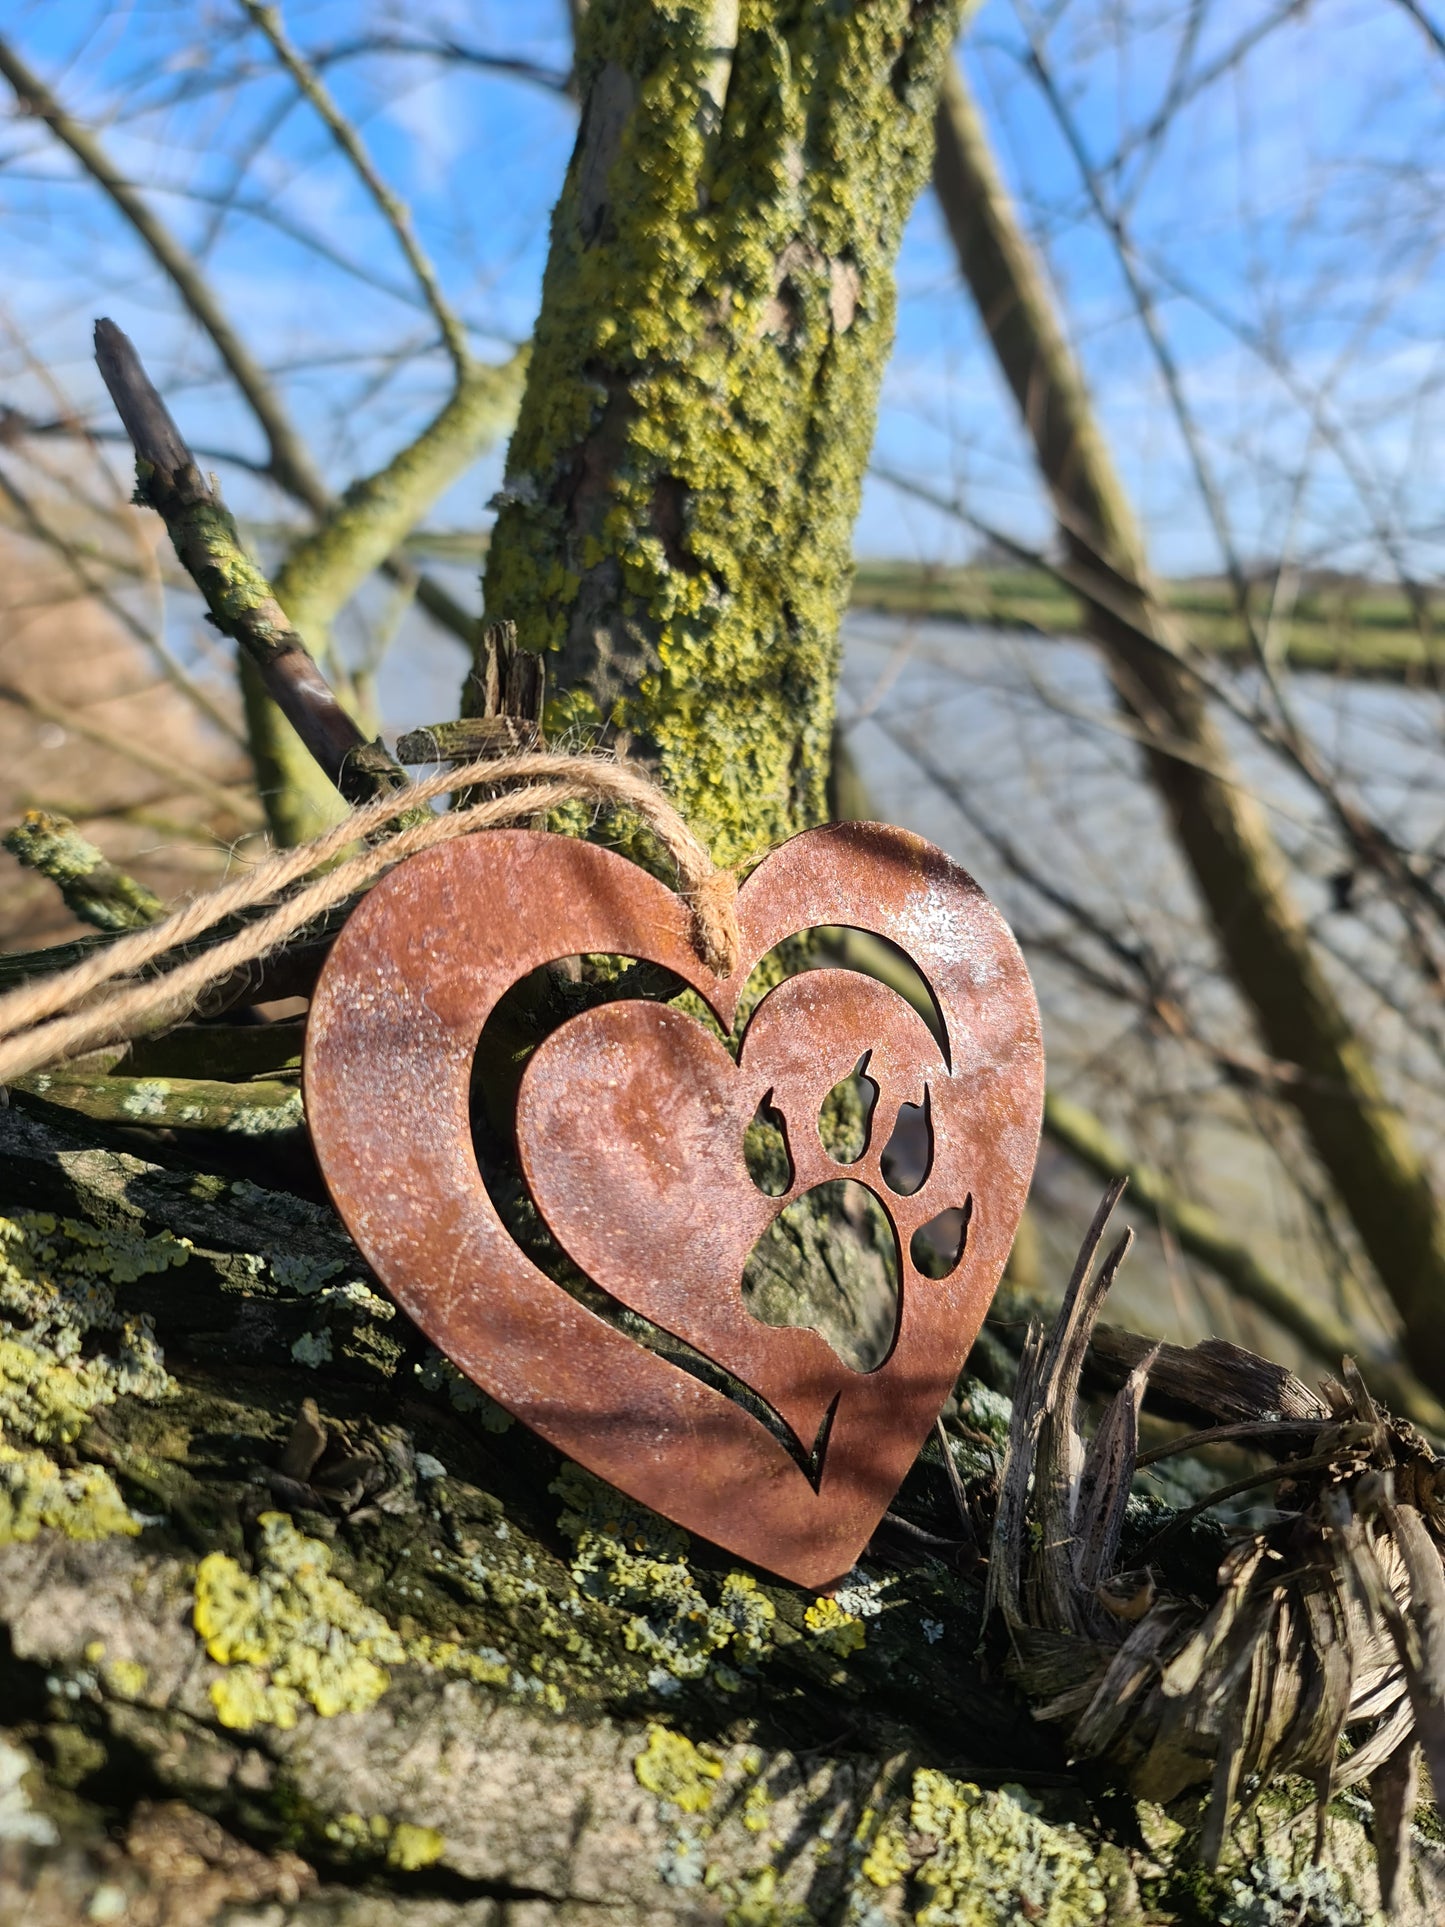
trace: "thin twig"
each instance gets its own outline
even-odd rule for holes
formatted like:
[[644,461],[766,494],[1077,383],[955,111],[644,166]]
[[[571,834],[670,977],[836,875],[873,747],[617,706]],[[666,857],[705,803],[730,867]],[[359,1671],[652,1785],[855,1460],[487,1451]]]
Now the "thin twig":
[[947,1431],[941,1417],[935,1419],[935,1432],[955,1509],[964,1535],[971,1542],[975,1540],[976,1536],[962,1481],[953,1457]]
[[[1217,1489],[1205,1498],[1178,1512],[1140,1548],[1136,1556],[1141,1565],[1148,1565],[1163,1546],[1196,1518],[1231,1498],[1260,1487],[1291,1479],[1310,1472],[1332,1470],[1339,1465],[1350,1428],[1344,1424],[1340,1428],[1341,1436],[1328,1449],[1244,1476]],[[1369,1434],[1370,1428],[1361,1425],[1354,1428],[1364,1435]]]
[[465,328],[444,295],[434,267],[416,237],[408,209],[381,178],[355,129],[342,113],[328,88],[287,35],[279,7],[256,0],[241,0],[246,12],[267,40],[302,94],[319,116],[387,220],[436,320],[460,380],[465,380],[473,365]]
[[[186,308],[205,330],[263,431],[268,453],[263,472],[321,520],[335,509],[334,499],[269,378],[240,339],[199,263],[117,167],[96,135],[66,112],[54,94],[4,39],[0,37],[0,70],[28,112],[49,127],[129,222],[136,234],[175,288]],[[417,602],[435,619],[471,648],[480,635],[480,625],[434,577],[420,576],[417,585]],[[387,572],[408,578],[411,566],[400,556],[385,558]]]
[[169,649],[162,635],[138,618],[103,580],[94,575],[83,546],[74,542],[46,523],[27,494],[0,468],[0,490],[8,498],[33,537],[57,554],[86,594],[95,598],[135,639],[154,661],[166,680],[210,722],[240,747],[245,742],[234,721],[201,689]]
[[[1294,1286],[1269,1269],[1249,1246],[1233,1238],[1210,1210],[1181,1195],[1161,1172],[1133,1158],[1097,1117],[1072,1100],[1050,1090],[1045,1100],[1044,1133],[1099,1176],[1128,1171],[1134,1197],[1170,1226],[1183,1248],[1206,1264],[1235,1294],[1257,1307],[1306,1345],[1312,1355],[1336,1368],[1341,1356],[1358,1348],[1358,1335],[1325,1306],[1310,1302]],[[1367,1381],[1391,1407],[1437,1434],[1445,1432],[1445,1409],[1405,1365],[1383,1360],[1366,1360],[1361,1369]]]
[[30,69],[6,40],[0,37],[0,70],[30,113],[46,124],[123,214],[166,273],[189,311],[207,332],[266,436],[272,473],[319,514],[327,504],[329,494],[299,435],[289,421],[268,379],[234,329],[198,265],[116,167],[93,133],[67,113],[45,83]]

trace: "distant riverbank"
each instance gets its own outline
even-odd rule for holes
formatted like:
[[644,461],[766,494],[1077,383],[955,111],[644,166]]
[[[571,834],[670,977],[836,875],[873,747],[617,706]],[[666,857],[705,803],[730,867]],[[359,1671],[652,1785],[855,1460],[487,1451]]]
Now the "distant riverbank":
[[[1301,579],[1288,610],[1283,595],[1276,599],[1271,648],[1281,666],[1394,682],[1436,683],[1445,673],[1445,633],[1430,633],[1429,591],[1424,592],[1424,624],[1399,588],[1321,573]],[[870,559],[858,562],[852,606],[894,615],[949,619],[974,625],[1031,630],[1049,636],[1078,636],[1082,625],[1079,602],[1062,584],[1042,570],[978,566],[935,568],[924,564]],[[1163,591],[1197,645],[1223,658],[1245,659],[1250,652],[1235,611],[1231,585],[1221,578],[1190,578],[1164,583]],[[1260,633],[1269,632],[1273,584],[1260,583],[1253,590],[1252,607]]]
[[[1445,688],[1445,610],[1435,611],[1436,590],[1419,586],[1412,600],[1400,587],[1325,569],[1303,570],[1292,584],[1261,575],[1251,588],[1251,606],[1257,629],[1278,666],[1364,680]],[[949,568],[907,561],[868,558],[858,561],[851,604],[855,611],[950,621],[974,627],[1031,632],[1051,637],[1078,637],[1083,627],[1078,599],[1045,569],[977,564]],[[1222,577],[1188,577],[1163,582],[1162,591],[1196,645],[1223,660],[1248,661],[1251,652],[1235,610],[1232,585]],[[419,563],[447,570],[465,567],[467,605],[475,599],[475,574],[485,555],[486,534],[469,530],[422,530],[409,537],[404,548]],[[255,524],[250,533],[265,546],[292,531]]]

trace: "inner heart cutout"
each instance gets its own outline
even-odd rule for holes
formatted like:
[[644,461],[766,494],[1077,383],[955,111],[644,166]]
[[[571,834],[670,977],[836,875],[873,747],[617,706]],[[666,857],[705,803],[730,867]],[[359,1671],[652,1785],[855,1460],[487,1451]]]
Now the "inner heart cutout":
[[[310,1006],[304,1066],[306,1112],[321,1170],[351,1234],[394,1298],[456,1365],[524,1423],[624,1492],[740,1556],[805,1586],[827,1585],[854,1564],[953,1387],[1002,1273],[1029,1187],[1043,1107],[1043,1060],[1036,998],[1010,931],[966,872],[922,839],[882,825],[842,824],[802,833],[771,853],[738,891],[741,958],[731,978],[715,980],[694,953],[686,905],[627,859],[573,839],[526,831],[493,831],[411,857],[368,893],[334,944]],[[530,1193],[559,1243],[596,1283],[747,1385],[795,1435],[797,1454],[740,1403],[623,1333],[551,1281],[517,1246],[490,1200],[473,1151],[469,1106],[472,1061],[483,1026],[505,991],[537,967],[565,956],[607,952],[657,963],[696,990],[729,1031],[747,975],[783,939],[818,925],[868,930],[899,946],[930,988],[943,1044],[898,994],[855,972],[815,969],[783,981],[753,1011],[736,1062],[704,1025],[674,1007],[631,999],[593,1008],[561,1025],[534,1053],[518,1093],[516,1141]],[[842,1176],[865,1184],[889,1215],[898,1243],[898,1322],[891,1350],[874,1371],[852,1371],[813,1330],[763,1325],[746,1310],[740,1285],[749,1250],[791,1201]],[[878,1092],[863,1153],[847,1164],[829,1155],[816,1126],[826,1094],[864,1058]],[[906,1196],[888,1185],[881,1154],[901,1105],[926,1103],[933,1152],[924,1182]],[[792,1182],[778,1197],[762,1192],[747,1172],[743,1135],[764,1100],[785,1122]],[[913,1233],[949,1206],[968,1212],[964,1250],[945,1278],[929,1280],[912,1263]],[[824,1437],[815,1478],[801,1465]]]

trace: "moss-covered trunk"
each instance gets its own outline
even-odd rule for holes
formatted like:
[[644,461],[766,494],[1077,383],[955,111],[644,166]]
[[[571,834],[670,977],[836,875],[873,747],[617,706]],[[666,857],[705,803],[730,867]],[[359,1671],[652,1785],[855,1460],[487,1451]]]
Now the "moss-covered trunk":
[[606,733],[649,759],[722,863],[823,818],[840,620],[851,578],[851,538],[895,316],[895,252],[932,157],[932,108],[960,9],[956,0],[879,0],[867,6],[752,0],[592,0],[578,34],[581,128],[556,213],[534,353],[486,571],[487,614],[516,621],[523,646],[549,652],[550,729]]

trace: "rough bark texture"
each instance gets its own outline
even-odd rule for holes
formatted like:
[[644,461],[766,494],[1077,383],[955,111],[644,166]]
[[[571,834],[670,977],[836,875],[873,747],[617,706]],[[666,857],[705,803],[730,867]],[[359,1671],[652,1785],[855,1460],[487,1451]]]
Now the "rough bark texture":
[[935,94],[959,11],[955,0],[887,0],[865,7],[727,0],[592,0],[578,35],[581,129],[556,214],[534,354],[486,570],[487,615],[516,621],[523,646],[550,652],[550,738],[574,728],[623,735],[658,765],[672,797],[724,863],[823,818],[840,620],[851,575],[851,536],[894,319],[894,262],[904,222],[928,173]]
[[[1301,1921],[1365,1927],[1378,1901],[1361,1805],[1338,1800],[1328,1816],[1332,1872],[1310,1873],[1308,1789],[1277,1786],[1245,1823],[1218,1877],[1193,1866],[1200,1807],[1191,1795],[1166,1812],[1074,1774],[1011,1688],[976,1662],[981,1590],[959,1562],[895,1543],[825,1602],[742,1571],[575,1472],[460,1383],[380,1296],[328,1210],[296,1196],[164,1167],[13,1112],[0,1115],[5,1177],[0,1251],[0,1918],[50,1927],[103,1919],[191,1927],[450,1927],[587,1922],[985,1926]],[[960,1416],[981,1443],[952,1446],[966,1486],[988,1482],[1007,1404],[975,1385]],[[941,1462],[928,1456],[904,1487],[902,1513],[938,1533],[952,1506]],[[1407,1922],[1433,1923],[1445,1901],[1440,1851],[1417,1837]]]
[[1445,1225],[1426,1168],[1400,1113],[1386,1101],[1373,1064],[1326,978],[1290,889],[1285,862],[1264,817],[1237,773],[1150,576],[1143,538],[1112,462],[1039,265],[1022,233],[964,79],[950,66],[939,107],[935,181],[963,273],[1031,439],[1072,559],[1100,584],[1100,601],[1085,605],[1090,628],[1102,646],[1119,704],[1151,734],[1145,761],[1208,912],[1229,970],[1272,1055],[1306,1073],[1285,1090],[1404,1323],[1412,1365],[1434,1392],[1445,1390]]

